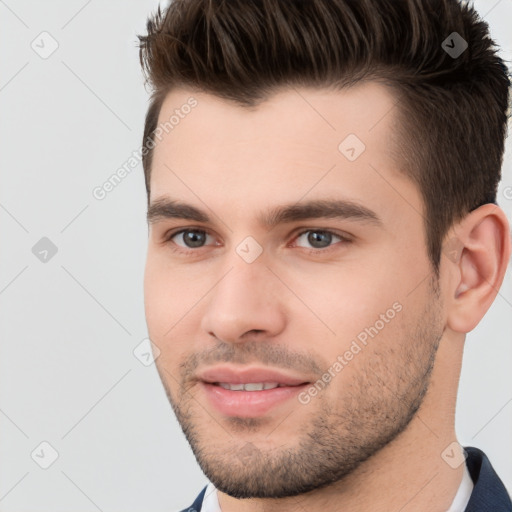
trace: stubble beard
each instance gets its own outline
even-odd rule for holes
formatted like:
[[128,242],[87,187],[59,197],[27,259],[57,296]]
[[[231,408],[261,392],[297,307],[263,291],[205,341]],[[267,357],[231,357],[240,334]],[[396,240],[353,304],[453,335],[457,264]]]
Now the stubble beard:
[[[335,398],[323,391],[306,406],[297,402],[297,409],[282,422],[294,422],[296,435],[294,443],[286,439],[271,448],[259,443],[243,440],[248,438],[261,439],[262,433],[268,431],[265,418],[230,418],[221,426],[221,420],[215,421],[185,388],[180,387],[178,399],[173,397],[163,374],[160,374],[170,402],[185,435],[202,470],[217,489],[235,498],[282,498],[296,496],[332,485],[341,481],[361,464],[395,439],[407,428],[422,403],[428,388],[437,350],[443,333],[440,327],[438,301],[433,297],[414,325],[401,328],[399,343],[389,343],[382,348],[373,348],[371,354],[358,354],[359,366],[356,377],[340,385],[341,394]],[[304,407],[314,406],[304,417]],[[279,434],[279,426],[268,437]],[[379,338],[371,342],[379,344]],[[344,378],[338,375],[334,380]]]

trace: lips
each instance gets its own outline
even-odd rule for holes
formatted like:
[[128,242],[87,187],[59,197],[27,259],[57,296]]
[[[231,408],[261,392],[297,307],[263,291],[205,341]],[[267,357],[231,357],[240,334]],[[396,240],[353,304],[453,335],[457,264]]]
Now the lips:
[[198,379],[210,384],[217,384],[221,383],[232,384],[271,383],[276,383],[280,386],[295,386],[307,383],[307,380],[287,373],[272,369],[266,368],[245,368],[237,369],[226,366],[220,366],[203,370],[198,375]]
[[269,368],[237,368],[226,366],[220,366],[202,370],[198,375],[198,379],[210,405],[218,412],[225,416],[249,417],[253,418],[262,416],[287,401],[293,398],[310,383],[301,377]]

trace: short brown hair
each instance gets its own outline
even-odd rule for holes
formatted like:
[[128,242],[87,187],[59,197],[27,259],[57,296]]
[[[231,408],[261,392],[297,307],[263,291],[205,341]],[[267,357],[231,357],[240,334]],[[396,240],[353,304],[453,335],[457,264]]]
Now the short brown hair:
[[[393,88],[397,100],[400,119],[399,137],[407,175],[417,184],[425,204],[428,252],[434,268],[438,272],[443,240],[450,226],[472,210],[486,203],[495,203],[500,178],[507,124],[510,81],[507,68],[497,55],[495,43],[490,39],[488,27],[472,7],[453,0],[174,0],[164,12],[159,9],[147,21],[147,35],[139,36],[141,64],[153,91],[145,123],[144,148],[154,135],[162,102],[169,91],[180,85],[212,94],[245,107],[252,107],[263,101],[279,88],[290,86],[332,87],[339,89],[367,80],[377,80]],[[469,46],[458,56],[450,55],[442,43],[454,46],[453,32]],[[152,151],[148,147],[143,162],[149,198]]]

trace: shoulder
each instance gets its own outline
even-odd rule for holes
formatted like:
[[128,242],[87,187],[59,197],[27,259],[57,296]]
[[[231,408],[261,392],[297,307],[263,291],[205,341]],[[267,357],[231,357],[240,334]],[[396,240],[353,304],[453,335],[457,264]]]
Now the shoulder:
[[467,454],[466,465],[473,481],[474,487],[468,505],[465,512],[512,512],[512,503],[509,495],[503,483],[494,470],[486,454],[477,448],[471,447],[464,447]]

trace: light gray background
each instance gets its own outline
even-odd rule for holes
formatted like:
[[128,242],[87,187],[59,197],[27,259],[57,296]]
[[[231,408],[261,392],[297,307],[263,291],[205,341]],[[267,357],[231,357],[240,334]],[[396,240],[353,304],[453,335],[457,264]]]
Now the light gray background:
[[[138,165],[102,202],[93,197],[92,190],[107,180],[140,147],[147,97],[139,67],[136,34],[144,32],[146,15],[157,7],[157,0],[64,1],[0,0],[0,128],[2,180],[0,190],[1,259],[0,272],[0,512],[169,511],[188,506],[207,480],[198,467],[169,406],[154,366],[144,366],[132,353],[147,335],[143,309],[142,280],[147,236],[142,166]],[[512,490],[512,280],[511,272],[484,321],[468,336],[458,401],[457,430],[461,443],[480,447],[487,453],[508,488]],[[512,3],[508,0],[480,0],[475,3],[488,22],[506,60],[512,61]],[[512,219],[512,148],[509,140],[499,201]],[[60,455],[48,469],[41,469],[30,454],[46,440]],[[47,237],[59,248],[57,254],[44,264],[31,251],[40,238]],[[33,40],[47,52],[52,42],[37,37],[46,30],[60,47],[45,60],[30,47]],[[40,462],[51,455],[49,448],[35,450]]]

